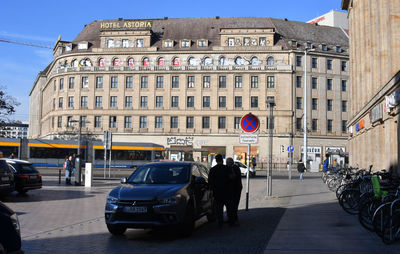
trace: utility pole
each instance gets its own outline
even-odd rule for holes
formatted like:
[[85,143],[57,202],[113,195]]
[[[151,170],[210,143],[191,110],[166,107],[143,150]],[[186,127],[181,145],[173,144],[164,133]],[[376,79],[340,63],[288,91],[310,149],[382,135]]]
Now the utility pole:
[[272,152],[273,146],[273,123],[272,125],[273,119],[273,107],[275,106],[275,102],[274,97],[268,97],[266,102],[269,110],[268,119],[268,134],[269,132],[268,138],[268,142],[269,150],[268,148],[269,156],[268,168],[267,179],[267,197],[271,198],[272,194],[272,160],[273,150]]

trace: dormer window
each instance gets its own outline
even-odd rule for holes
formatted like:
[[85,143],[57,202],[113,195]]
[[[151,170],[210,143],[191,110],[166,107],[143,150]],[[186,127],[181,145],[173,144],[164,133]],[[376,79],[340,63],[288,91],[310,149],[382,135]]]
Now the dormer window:
[[70,52],[72,49],[72,45],[66,45],[65,47],[65,51],[68,52]]
[[144,40],[142,39],[137,39],[136,42],[136,47],[140,48],[144,46]]
[[181,43],[181,48],[189,48],[190,46],[190,40],[182,40]]
[[326,44],[322,44],[321,47],[322,52],[323,51],[327,51],[327,45]]
[[296,40],[292,40],[291,43],[291,47],[293,48],[297,48],[297,41]]
[[309,49],[313,48],[312,47],[312,44],[309,42],[306,43],[306,48]]
[[172,48],[173,46],[173,41],[171,40],[165,40],[164,43],[164,48]]
[[78,50],[83,50],[88,49],[88,43],[86,42],[82,42],[78,44]]
[[341,53],[342,51],[340,46],[336,46],[336,51],[337,53]]
[[107,48],[114,48],[114,40],[112,39],[108,39],[107,42]]
[[206,40],[198,40],[198,47],[207,47],[208,45],[208,41]]

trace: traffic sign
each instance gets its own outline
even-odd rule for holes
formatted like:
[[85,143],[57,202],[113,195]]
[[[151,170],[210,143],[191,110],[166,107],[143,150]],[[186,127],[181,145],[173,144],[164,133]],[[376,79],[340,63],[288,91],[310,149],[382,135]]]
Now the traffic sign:
[[252,133],[258,130],[259,128],[260,123],[258,118],[254,115],[250,113],[245,115],[241,118],[240,125],[242,130],[249,133]]
[[288,152],[293,152],[294,150],[294,146],[288,146],[287,149]]

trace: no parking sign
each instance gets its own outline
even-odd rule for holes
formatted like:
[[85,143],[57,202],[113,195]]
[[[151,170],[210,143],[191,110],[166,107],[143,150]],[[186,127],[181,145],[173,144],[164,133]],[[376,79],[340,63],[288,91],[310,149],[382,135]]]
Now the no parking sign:
[[241,118],[240,124],[242,130],[249,133],[252,133],[258,130],[259,128],[260,123],[258,118],[254,115],[250,113],[245,115]]

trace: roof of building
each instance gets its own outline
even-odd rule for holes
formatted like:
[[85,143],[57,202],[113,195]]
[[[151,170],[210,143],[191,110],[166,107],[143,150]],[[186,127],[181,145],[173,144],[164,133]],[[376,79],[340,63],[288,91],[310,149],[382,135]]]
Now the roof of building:
[[[316,44],[324,43],[328,45],[339,45],[344,48],[348,47],[348,39],[340,28],[326,26],[322,26],[300,22],[277,19],[267,17],[263,18],[257,17],[245,17],[223,18],[216,17],[214,18],[187,18],[165,19],[148,19],[145,21],[151,21],[153,37],[151,46],[155,47],[159,47],[159,50],[168,50],[161,47],[162,40],[169,39],[177,41],[184,39],[194,40],[201,39],[206,39],[209,41],[208,50],[211,50],[213,46],[220,46],[220,31],[224,28],[274,28],[276,33],[275,40],[275,45],[279,45],[286,49],[290,48],[288,41],[295,40],[300,43],[305,42],[310,42]],[[74,44],[83,41],[89,41],[89,50],[100,47],[100,32],[101,34],[100,24],[104,22],[116,22],[120,20],[102,20],[98,21],[94,21],[87,25],[73,41]],[[194,44],[189,50],[201,49]],[[135,21],[133,20],[123,20],[126,21]],[[205,50],[202,46],[201,50]]]

